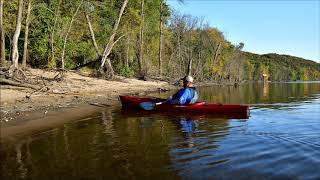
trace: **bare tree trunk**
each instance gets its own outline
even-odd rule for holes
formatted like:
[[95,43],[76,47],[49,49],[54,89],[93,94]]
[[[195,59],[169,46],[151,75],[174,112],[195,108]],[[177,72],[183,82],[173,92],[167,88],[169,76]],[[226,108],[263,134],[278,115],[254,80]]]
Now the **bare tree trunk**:
[[199,53],[198,51],[197,65],[195,69],[196,69],[196,71],[198,79],[201,79],[199,80],[203,79],[203,68],[202,70],[203,67],[201,61],[201,55],[202,49],[200,49]]
[[162,64],[161,66],[162,60],[162,50],[163,38],[162,40],[163,36],[163,1],[161,0],[160,3],[160,20],[159,20],[160,22],[159,27],[160,31],[159,38],[159,51],[158,58],[159,72],[159,76],[163,75],[162,74]]
[[3,19],[3,0],[1,0],[0,3],[0,34],[1,32],[0,36],[1,40],[0,43],[1,44],[0,47],[1,45],[0,49],[1,47],[0,52],[1,52],[0,63],[1,65],[5,63],[5,38],[4,34]]
[[127,42],[126,47],[127,45],[126,50],[126,58],[125,65],[128,69],[129,65],[129,57],[130,43],[129,29],[127,25]]
[[143,42],[144,26],[144,0],[141,0],[141,22],[140,27],[139,44],[139,60],[138,65],[139,63],[139,69],[140,75],[142,75],[142,71],[143,55]]
[[113,30],[113,32],[109,39],[108,43],[105,48],[101,61],[101,63],[100,70],[102,71],[106,61],[107,61],[108,68],[110,69],[111,77],[115,76],[114,75],[114,73],[110,59],[108,59],[108,57],[114,45],[121,37],[119,38],[115,41],[114,40],[116,33],[117,30],[123,13],[126,6],[128,2],[128,0],[124,0],[124,1],[119,13],[118,19],[115,24]]
[[101,57],[101,53],[96,42],[96,41],[94,33],[90,20],[89,16],[86,11],[85,14],[87,20],[88,26],[90,33],[93,45],[94,45],[96,52],[99,57]]
[[22,68],[24,69],[26,68],[26,64],[28,53],[28,36],[29,32],[30,16],[32,1],[33,0],[28,0],[28,7],[27,12],[26,23],[25,28],[24,45],[23,57],[22,62]]
[[[187,75],[190,76],[191,75],[192,63],[192,54],[189,54],[189,59],[188,66]],[[190,52],[190,49],[189,50]]]
[[[147,75],[147,73],[149,69],[149,64],[150,60],[149,62],[149,56],[146,56],[144,62],[145,60],[145,66],[144,70],[145,68],[144,75]],[[149,48],[147,45],[146,50],[146,54],[149,54]]]
[[59,10],[61,2],[61,0],[59,0],[58,4],[55,10],[55,15],[54,13],[55,18],[53,27],[50,39],[51,49],[51,59],[49,63],[48,61],[48,65],[52,67],[55,67],[56,65],[54,53],[54,38],[55,28],[57,23]]
[[76,10],[70,22],[67,32],[65,36],[64,41],[62,52],[61,58],[62,66],[61,68],[64,69],[65,64],[64,61],[65,51],[68,35],[69,37],[70,30],[71,30],[74,19],[78,12],[83,2],[83,0],[81,0],[81,1]]
[[18,68],[18,60],[19,56],[18,49],[18,39],[20,34],[21,26],[22,17],[23,5],[23,0],[19,0],[18,15],[17,14],[16,29],[13,37],[12,50],[12,57],[13,67],[14,69]]
[[216,49],[213,60],[212,64],[214,65],[216,62],[220,49],[221,45],[221,43],[220,41]]

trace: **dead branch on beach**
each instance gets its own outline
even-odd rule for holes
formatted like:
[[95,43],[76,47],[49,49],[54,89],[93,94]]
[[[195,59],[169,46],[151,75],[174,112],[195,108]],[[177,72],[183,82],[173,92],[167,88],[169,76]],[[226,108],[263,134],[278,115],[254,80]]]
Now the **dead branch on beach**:
[[23,69],[16,68],[12,69],[12,68],[1,67],[0,70],[0,84],[2,85],[6,85],[5,88],[8,89],[13,89],[17,90],[17,87],[22,88],[32,89],[32,91],[26,95],[26,99],[30,99],[32,95],[42,92],[49,92],[50,88],[49,87],[52,83],[57,82],[63,81],[65,78],[65,71],[63,70],[58,70],[56,74],[51,78],[49,77],[45,77],[41,74],[42,75],[35,75],[26,69],[22,70]]
[[40,89],[40,87],[39,86],[26,83],[23,83],[16,81],[8,79],[7,79],[0,77],[0,82],[1,84],[5,84],[14,86],[25,87],[33,89]]
[[2,67],[0,70],[0,84],[10,85],[13,86],[24,87],[34,89],[38,89],[42,88],[38,85],[29,81],[24,71],[19,68],[12,68],[12,65],[10,68],[6,68]]

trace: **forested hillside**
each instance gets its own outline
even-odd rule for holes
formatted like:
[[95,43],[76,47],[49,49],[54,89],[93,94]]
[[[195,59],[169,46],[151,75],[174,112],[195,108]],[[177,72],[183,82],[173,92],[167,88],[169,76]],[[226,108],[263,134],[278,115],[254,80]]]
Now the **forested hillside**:
[[245,69],[245,75],[244,79],[249,80],[261,80],[264,73],[268,78],[268,79],[272,81],[307,80],[320,80],[320,63],[316,63],[316,62],[297,57],[287,55],[269,54],[260,55],[247,52],[243,52],[245,59],[244,67]]
[[171,9],[165,0],[1,0],[1,61],[2,65],[12,64],[12,69],[23,69],[28,65],[35,68],[62,69],[80,69],[84,71],[91,71],[98,75],[103,75],[108,78],[112,78],[116,74],[124,76],[139,77],[144,76],[174,79],[190,74],[200,81],[224,81],[239,82],[245,80],[260,80],[264,72],[270,80],[320,80],[319,64],[299,58],[281,55],[269,54],[261,56],[241,51],[244,46],[243,43],[233,44],[226,40],[222,32],[215,28],[208,25],[200,18],[182,14]]

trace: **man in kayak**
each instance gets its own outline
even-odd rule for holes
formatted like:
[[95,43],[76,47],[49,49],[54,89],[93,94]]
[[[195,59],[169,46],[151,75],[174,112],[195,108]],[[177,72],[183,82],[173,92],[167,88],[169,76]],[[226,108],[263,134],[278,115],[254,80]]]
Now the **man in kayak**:
[[171,104],[183,105],[187,104],[191,104],[195,103],[198,99],[198,94],[194,86],[193,85],[193,78],[190,76],[185,76],[187,77],[183,78],[183,89],[181,89],[167,100],[168,103]]

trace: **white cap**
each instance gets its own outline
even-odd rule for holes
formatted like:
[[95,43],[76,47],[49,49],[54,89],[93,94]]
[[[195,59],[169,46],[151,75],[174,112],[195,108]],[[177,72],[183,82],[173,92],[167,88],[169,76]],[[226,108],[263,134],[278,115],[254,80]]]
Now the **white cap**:
[[188,75],[185,79],[185,81],[189,82],[193,82],[193,77],[189,76]]

